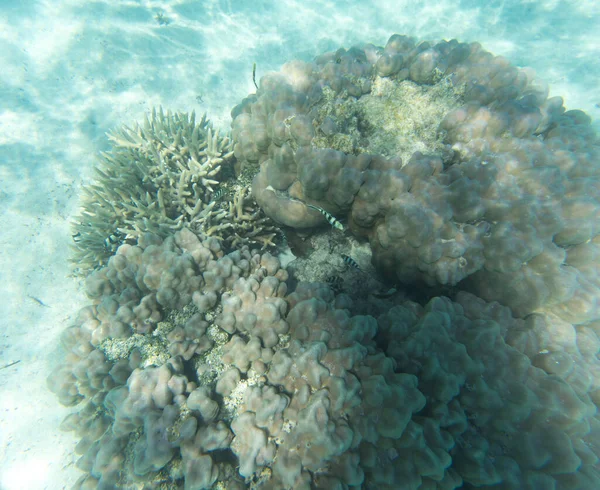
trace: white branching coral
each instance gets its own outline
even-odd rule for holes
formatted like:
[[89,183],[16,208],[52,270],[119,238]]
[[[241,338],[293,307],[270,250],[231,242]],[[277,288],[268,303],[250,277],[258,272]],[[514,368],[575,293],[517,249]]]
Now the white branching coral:
[[243,186],[235,189],[232,202],[220,202],[222,170],[234,160],[231,142],[227,136],[221,136],[204,115],[197,121],[195,114],[165,112],[160,108],[146,116],[144,122],[131,127],[125,126],[107,135],[113,146],[110,152],[102,152],[95,182],[85,187],[81,212],[74,224],[75,253],[73,259],[80,273],[102,266],[124,241],[134,242],[142,233],[151,232],[164,236],[184,227],[205,232],[224,242],[225,246],[239,246],[247,243],[260,245],[263,249],[271,245],[276,232],[249,195],[248,189]]

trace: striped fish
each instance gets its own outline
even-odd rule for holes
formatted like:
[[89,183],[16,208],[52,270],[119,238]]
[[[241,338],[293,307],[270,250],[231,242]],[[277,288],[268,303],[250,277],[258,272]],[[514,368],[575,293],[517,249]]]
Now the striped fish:
[[326,282],[331,288],[335,293],[337,293],[341,292],[343,283],[342,278],[336,275],[331,275],[326,278]]
[[343,254],[341,254],[342,260],[343,258],[344,263],[360,272],[361,270],[356,261],[351,257],[347,255]]
[[123,243],[125,238],[124,234],[117,230],[106,238],[104,240],[104,247],[106,252],[112,253],[116,252],[117,248]]
[[321,207],[305,203],[306,206],[317,211],[324,216],[327,221],[332,227],[342,231],[344,230],[344,227],[340,221],[338,220],[331,214]]
[[222,188],[219,188],[213,193],[212,198],[213,201],[217,201],[221,199],[225,194],[225,190],[221,187]]

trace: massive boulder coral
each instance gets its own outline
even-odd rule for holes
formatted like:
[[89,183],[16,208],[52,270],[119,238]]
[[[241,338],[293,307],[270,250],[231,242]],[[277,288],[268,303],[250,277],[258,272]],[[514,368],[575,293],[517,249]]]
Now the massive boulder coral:
[[[77,431],[83,438],[76,451],[82,455],[77,465],[89,474],[79,484],[79,488],[112,488],[133,478],[150,475],[149,480],[157,481],[166,477],[160,472],[176,455],[180,457],[178,465],[169,465],[169,479],[185,479],[187,488],[207,488],[215,481],[218,471],[209,453],[229,446],[230,429],[215,419],[219,411],[212,384],[199,384],[196,375],[189,376],[200,356],[209,356],[214,349],[219,353],[229,336],[215,326],[213,321],[223,292],[234,287],[242,277],[255,277],[254,282],[266,281],[268,295],[285,295],[285,284],[276,285],[288,277],[274,257],[252,253],[245,247],[225,255],[216,239],[197,235],[184,228],[164,239],[148,233],[142,235],[135,246],[123,244],[108,262],[107,266],[91,274],[86,283],[87,292],[94,304],[82,310],[75,325],[65,331],[63,341],[68,353],[65,363],[57,367],[48,379],[49,386],[64,404],[83,407],[64,422],[63,428]],[[131,456],[124,459],[123,451]]]
[[[599,483],[597,442],[599,422],[592,392],[597,390],[597,383],[582,390],[557,375],[550,362],[543,365],[530,359],[524,349],[526,344],[517,340],[516,332],[527,329],[526,322],[512,317],[509,309],[479,299],[468,293],[459,293],[456,304],[445,298],[435,298],[424,307],[408,303],[394,307],[378,318],[381,339],[387,353],[396,360],[398,370],[413,374],[419,379],[419,389],[427,398],[427,408],[413,419],[412,437],[424,437],[428,447],[438,456],[448,450],[448,441],[453,439],[453,446],[449,451],[452,461],[452,479],[458,476],[472,487],[495,488],[592,488]],[[395,488],[391,482],[405,480],[416,473],[406,464],[391,470],[379,488]],[[414,456],[406,452],[403,446],[394,443],[395,454],[410,461]],[[547,325],[537,331],[552,332],[552,326]]]
[[[350,312],[358,306],[348,294],[334,294],[327,284],[303,282],[289,294],[286,286],[287,274],[273,255],[252,253],[246,248],[224,255],[216,239],[198,236],[185,228],[164,239],[145,233],[137,246],[121,245],[106,267],[91,274],[86,288],[94,304],[81,310],[77,323],[65,332],[66,362],[49,376],[49,385],[63,403],[79,407],[61,426],[80,435],[78,467],[86,473],[75,488],[122,488],[131,483],[183,485],[184,489],[233,488],[398,488],[399,480],[406,489],[433,488],[453,489],[465,485],[492,488],[596,488],[600,481],[597,466],[600,431],[594,402],[598,397],[597,379],[576,383],[582,366],[599,369],[594,351],[576,351],[566,335],[552,335],[552,324],[514,319],[508,309],[461,292],[455,303],[446,298],[433,298],[426,306],[391,298],[379,304],[379,317]],[[560,344],[566,352],[547,358],[541,353]]]
[[566,321],[580,324],[600,318],[598,276],[587,266],[583,272],[571,250],[578,246],[578,253],[594,253],[593,239],[599,234],[598,166],[600,142],[584,112],[566,111],[559,97],[548,98],[548,88],[531,70],[516,68],[505,59],[486,52],[479,44],[444,41],[432,45],[394,34],[383,49],[369,44],[320,55],[312,63],[289,62],[277,73],[264,75],[256,92],[232,110],[234,150],[238,167],[258,167],[252,190],[264,212],[280,223],[302,230],[326,223],[321,213],[307,205],[319,206],[340,219],[346,218],[354,235],[368,237],[373,253],[373,264],[393,281],[451,286],[468,279],[464,286],[489,300],[500,300],[522,317],[534,311],[558,315]]

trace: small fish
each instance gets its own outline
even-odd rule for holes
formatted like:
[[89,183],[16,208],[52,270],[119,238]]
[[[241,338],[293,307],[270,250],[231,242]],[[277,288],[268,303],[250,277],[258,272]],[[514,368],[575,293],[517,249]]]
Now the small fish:
[[18,360],[9,363],[1,367],[0,366],[0,370],[3,369],[5,369],[21,362],[22,361]]
[[41,306],[49,308],[50,306],[44,303],[43,301],[36,297],[29,295],[27,296]]
[[124,234],[117,230],[108,236],[104,241],[104,247],[106,252],[110,253],[114,253],[117,249],[124,241]]
[[343,254],[341,254],[341,256],[344,262],[345,263],[349,266],[357,270],[357,271],[361,271],[361,270],[356,261],[351,257],[347,255]]
[[258,91],[259,88],[256,82],[256,62],[253,63],[252,75],[252,79],[255,86]]
[[221,199],[225,194],[225,190],[223,188],[219,188],[213,193],[212,198],[213,201],[217,201]]
[[117,234],[110,234],[105,240],[105,245],[107,246],[114,245],[118,243],[119,243],[120,238],[119,237]]
[[331,275],[326,278],[326,282],[331,288],[335,293],[337,293],[341,292],[343,283],[342,284],[342,280],[340,276]]
[[398,290],[394,287],[391,288],[385,291],[380,291],[372,293],[372,295],[378,298],[384,298],[389,297],[395,294]]
[[318,206],[313,205],[305,203],[306,206],[317,211],[323,215],[327,221],[332,227],[342,231],[345,229],[341,222],[328,212],[324,209]]

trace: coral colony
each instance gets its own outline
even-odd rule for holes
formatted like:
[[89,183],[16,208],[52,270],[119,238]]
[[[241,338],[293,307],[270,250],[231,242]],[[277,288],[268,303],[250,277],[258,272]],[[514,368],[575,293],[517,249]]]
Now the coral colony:
[[600,422],[596,407],[600,402],[600,201],[600,142],[584,112],[566,109],[531,70],[517,68],[474,43],[443,41],[433,44],[394,34],[383,49],[369,44],[324,54],[309,63],[294,61],[259,79],[258,90],[234,107],[231,140],[215,131],[205,117],[157,111],[142,124],[111,133],[112,150],[102,156],[95,183],[85,189],[82,211],[74,227],[75,261],[91,302],[64,333],[65,360],[48,379],[61,403],[78,407],[61,425],[79,436],[77,465],[84,473],[74,488],[293,489],[599,489]]

